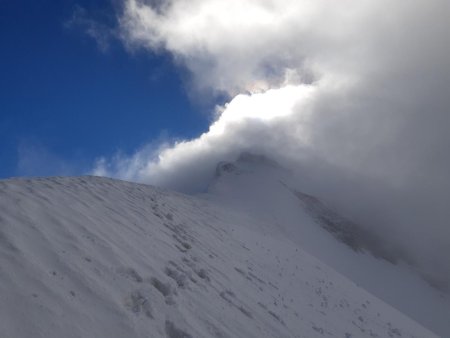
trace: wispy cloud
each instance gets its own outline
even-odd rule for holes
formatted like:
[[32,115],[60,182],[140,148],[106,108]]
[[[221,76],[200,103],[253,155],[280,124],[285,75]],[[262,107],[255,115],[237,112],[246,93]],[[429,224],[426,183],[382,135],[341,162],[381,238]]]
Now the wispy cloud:
[[102,23],[98,20],[92,18],[86,9],[78,5],[77,4],[74,8],[72,15],[64,24],[65,28],[70,29],[79,29],[96,42],[99,49],[103,52],[105,52],[109,49],[111,41],[116,38],[117,33],[115,28],[108,25]]
[[83,172],[81,165],[87,165],[76,156],[71,160],[64,159],[40,142],[29,140],[22,140],[19,144],[17,150],[17,160],[16,175],[21,176],[43,176],[66,175],[72,175]]

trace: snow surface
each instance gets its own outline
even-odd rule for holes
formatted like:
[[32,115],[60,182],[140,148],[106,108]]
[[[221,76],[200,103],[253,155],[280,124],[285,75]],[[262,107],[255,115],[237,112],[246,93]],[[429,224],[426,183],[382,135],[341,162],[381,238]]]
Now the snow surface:
[[[297,199],[287,200],[287,190],[272,190],[281,196],[260,196],[262,200],[278,200],[272,208],[258,200],[249,204],[244,193],[239,200],[230,181],[226,192],[227,175],[219,175],[208,194],[196,198],[144,185],[97,177],[16,179],[0,181],[0,334],[1,338],[40,337],[110,337],[277,337],[437,337],[433,333],[350,280],[358,274],[350,268],[346,270],[339,258],[333,261],[330,252],[336,248],[356,257],[366,257],[347,263],[359,269],[369,258],[347,248],[314,223],[304,211],[299,213],[298,223],[305,227],[303,232],[291,230],[292,215],[282,213],[291,207],[301,211]],[[336,271],[336,267],[345,270],[342,274]],[[282,203],[291,203],[278,210]],[[263,213],[260,205],[267,206]]]
[[[450,337],[450,296],[434,288],[417,272],[415,267],[408,265],[393,253],[386,250],[379,244],[379,238],[367,231],[364,227],[360,227],[337,214],[314,197],[295,190],[296,180],[290,171],[286,170],[267,158],[244,153],[235,163],[221,163],[216,172],[216,179],[211,185],[205,198],[221,205],[250,214],[259,221],[254,223],[266,230],[271,235],[281,233],[304,250],[336,270],[368,291],[443,337]],[[330,230],[330,219],[335,228]]]

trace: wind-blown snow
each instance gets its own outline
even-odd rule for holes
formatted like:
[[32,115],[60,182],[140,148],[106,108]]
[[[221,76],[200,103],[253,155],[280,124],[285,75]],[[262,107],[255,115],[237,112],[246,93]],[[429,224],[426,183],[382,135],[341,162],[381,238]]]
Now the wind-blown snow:
[[335,269],[362,287],[416,320],[438,332],[445,337],[450,335],[450,324],[448,320],[450,311],[450,299],[448,291],[436,289],[440,284],[424,273],[412,258],[399,247],[390,247],[374,230],[362,224],[357,224],[340,215],[316,198],[295,189],[298,182],[296,176],[264,156],[256,156],[248,153],[240,156],[237,161],[230,163],[221,163],[218,168],[216,179],[210,186],[205,198],[251,215],[258,220],[255,224],[260,228],[266,226],[265,231],[274,236],[281,233],[301,248]]
[[252,214],[215,203],[211,195],[195,198],[148,186],[103,178],[84,177],[80,178],[16,179],[0,181],[0,330],[2,337],[171,337],[323,337],[331,335],[342,337],[431,337],[435,335],[354,283],[302,249],[297,241],[286,237],[270,219],[260,224],[261,219]]

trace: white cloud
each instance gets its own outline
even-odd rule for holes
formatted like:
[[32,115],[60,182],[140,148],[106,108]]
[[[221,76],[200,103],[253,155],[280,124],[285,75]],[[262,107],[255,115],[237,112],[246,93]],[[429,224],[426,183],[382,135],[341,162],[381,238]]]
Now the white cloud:
[[[231,98],[229,103],[217,109],[216,118],[207,132],[195,139],[166,144],[155,152],[137,151],[131,158],[123,157],[103,162],[103,174],[115,175],[189,191],[204,188],[218,161],[233,158],[242,151],[260,152],[297,168],[314,168],[306,173],[315,182],[326,182],[313,188],[344,208],[360,210],[359,217],[374,227],[384,223],[383,232],[388,228],[392,238],[406,238],[418,253],[426,252],[425,258],[450,270],[448,263],[442,261],[442,254],[450,245],[449,212],[447,205],[450,200],[450,96],[447,91],[450,86],[450,3],[446,0],[348,0],[340,1],[316,0],[170,0],[155,6],[136,0],[126,0],[120,22],[123,41],[131,48],[162,49],[171,53],[180,66],[189,70],[192,76],[192,85],[198,93],[207,92],[227,93]],[[346,186],[340,181],[345,176]]]
[[169,1],[159,8],[154,8],[136,0],[128,0],[125,4],[124,16],[120,20],[124,39],[128,45],[145,47],[153,50],[162,48],[169,51],[192,72],[195,85],[202,89],[209,88],[234,94],[247,90],[252,91],[264,90],[283,83],[288,74],[297,73],[300,80],[314,80],[314,63],[318,61],[317,54],[329,53],[331,48],[341,40],[349,40],[346,36],[353,23],[351,17],[357,16],[359,11],[366,11],[368,1],[345,1],[338,3],[320,0],[274,0],[258,1],[188,0]]

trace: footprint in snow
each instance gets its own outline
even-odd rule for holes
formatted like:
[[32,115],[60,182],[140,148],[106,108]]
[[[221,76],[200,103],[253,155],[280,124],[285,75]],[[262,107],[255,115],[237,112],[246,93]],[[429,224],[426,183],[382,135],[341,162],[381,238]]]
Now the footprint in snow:
[[137,315],[142,314],[151,319],[153,319],[152,308],[149,299],[140,292],[141,291],[136,290],[131,293],[126,297],[125,302],[124,302],[126,307],[132,312]]

